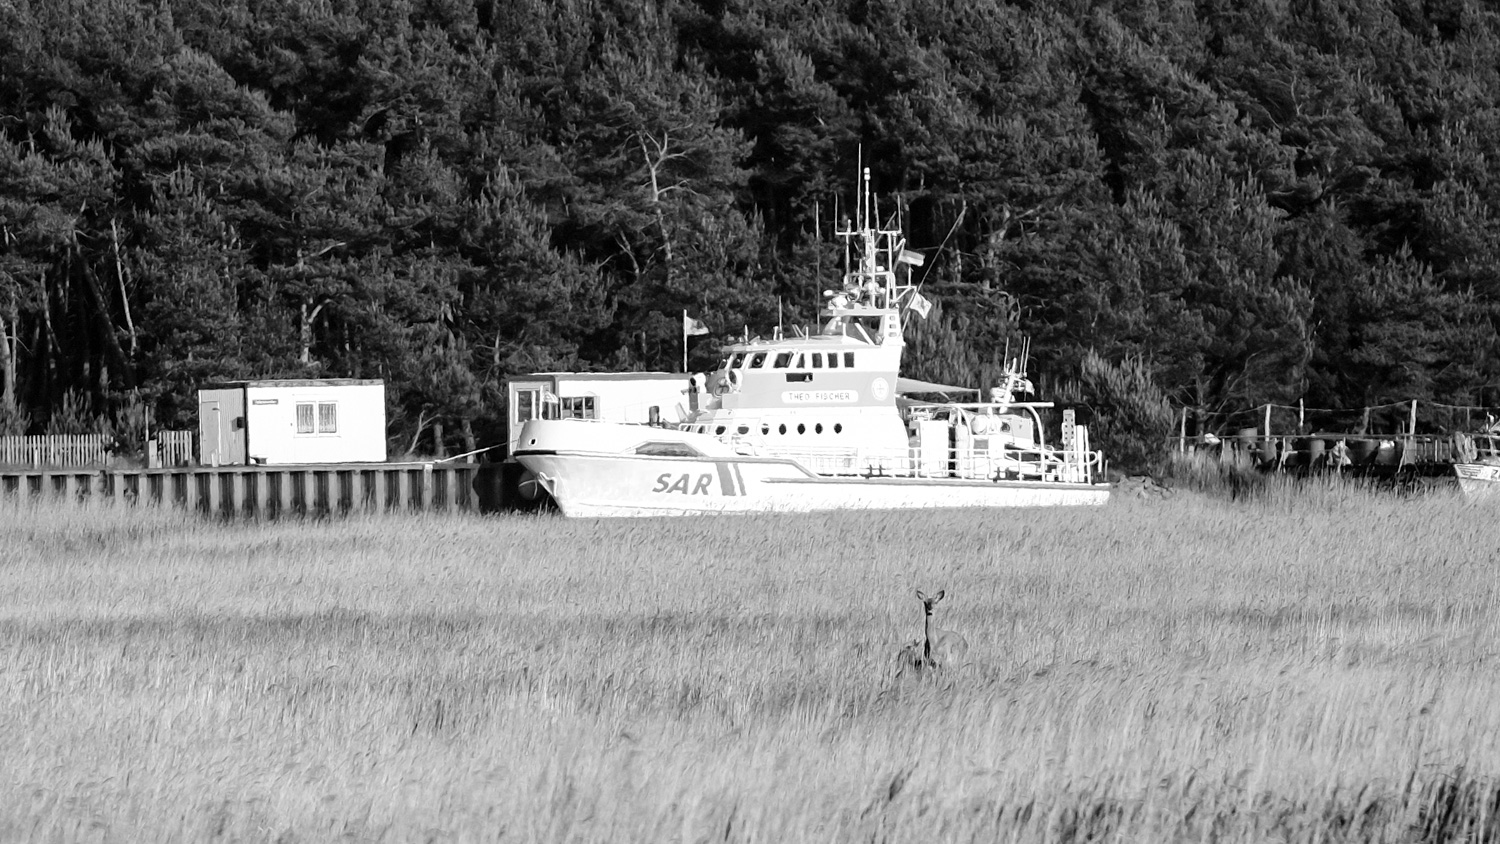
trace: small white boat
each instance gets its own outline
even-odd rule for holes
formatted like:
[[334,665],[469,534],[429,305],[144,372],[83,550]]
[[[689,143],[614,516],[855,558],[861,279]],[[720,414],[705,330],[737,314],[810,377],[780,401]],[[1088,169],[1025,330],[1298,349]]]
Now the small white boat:
[[1460,434],[1454,435],[1458,461],[1454,466],[1460,490],[1465,497],[1475,499],[1485,499],[1500,498],[1500,436],[1488,430],[1484,433],[1471,435]]
[[899,231],[878,228],[864,170],[856,225],[841,233],[854,256],[838,290],[829,292],[817,332],[732,343],[718,369],[684,384],[697,407],[674,425],[645,425],[577,419],[531,419],[522,426],[511,454],[565,515],[590,517],[881,509],[1015,507],[1103,504],[1111,486],[1095,481],[1103,462],[1070,410],[1063,410],[1057,446],[1048,444],[1040,411],[1052,403],[1016,400],[1032,390],[1024,372],[1025,355],[1007,363],[1005,382],[984,399],[979,391],[915,381],[898,376],[904,347],[903,320],[925,316],[931,304],[910,281],[910,266],[921,264],[922,255],[907,249]]

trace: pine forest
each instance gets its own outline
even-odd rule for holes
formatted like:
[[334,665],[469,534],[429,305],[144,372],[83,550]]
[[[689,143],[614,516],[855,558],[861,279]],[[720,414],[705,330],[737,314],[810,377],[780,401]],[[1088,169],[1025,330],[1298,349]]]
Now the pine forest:
[[[399,451],[450,452],[495,443],[509,376],[545,370],[677,370],[684,310],[714,329],[691,345],[691,368],[712,367],[720,340],[810,320],[844,259],[832,232],[850,203],[859,163],[870,166],[883,213],[898,218],[927,262],[917,271],[936,309],[910,333],[909,375],[948,383],[983,383],[1027,337],[1039,390],[1081,398],[1112,379],[1207,430],[1258,404],[1359,408],[1412,400],[1459,406],[1500,406],[1500,12],[1473,0],[76,0],[0,0],[0,434],[114,432],[192,426],[198,385],[248,377],[385,378],[391,441]],[[1437,430],[1455,422],[1425,415],[1419,424]]]

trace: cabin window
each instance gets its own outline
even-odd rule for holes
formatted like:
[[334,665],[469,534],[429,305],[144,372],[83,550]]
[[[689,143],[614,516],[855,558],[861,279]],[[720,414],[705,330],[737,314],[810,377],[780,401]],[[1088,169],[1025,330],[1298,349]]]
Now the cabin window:
[[740,424],[737,429],[737,434],[744,435],[749,433],[749,426],[745,424]]
[[738,353],[732,356],[729,366],[732,368],[740,368],[744,363],[746,359],[746,353]]
[[561,397],[560,402],[560,418],[567,419],[597,419],[596,401],[594,396],[579,396],[577,397]]
[[853,352],[844,352],[844,366],[847,368],[855,368],[855,358]]
[[[518,425],[537,417],[535,409],[539,393],[533,390],[519,390],[516,394],[515,420]],[[300,415],[299,418],[299,433],[301,432],[300,427]]]
[[806,369],[806,364],[805,359],[807,355],[798,353],[794,368],[799,369]]
[[299,402],[295,404],[296,424],[296,434],[337,433],[337,402]]
[[828,368],[838,368],[839,364],[839,353],[830,353],[828,356]]
[[720,435],[724,434],[726,430],[725,426],[720,425],[715,428],[715,434]]
[[789,352],[781,352],[775,357],[774,368],[789,368],[792,359],[793,353]]
[[764,368],[768,355],[764,352],[756,353],[751,357],[750,367],[758,369]]
[[811,361],[811,368],[818,369],[822,368],[823,357],[821,353],[813,353],[810,355]]

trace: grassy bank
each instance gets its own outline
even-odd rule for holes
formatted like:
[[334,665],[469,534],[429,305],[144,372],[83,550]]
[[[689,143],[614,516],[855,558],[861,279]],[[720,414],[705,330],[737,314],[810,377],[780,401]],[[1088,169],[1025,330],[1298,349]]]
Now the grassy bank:
[[[1271,490],[1248,503],[1184,496],[1164,501],[1120,500],[1097,510],[581,522],[539,517],[366,520],[224,526],[160,511],[0,509],[0,840],[479,840],[594,841],[1077,840],[1100,835],[1132,840],[1448,840],[1463,833],[1499,837],[1500,697],[1495,518],[1444,495],[1408,501],[1336,486]],[[922,623],[913,588],[948,590],[937,619],[969,638],[971,663],[932,682],[895,679],[894,654]]]

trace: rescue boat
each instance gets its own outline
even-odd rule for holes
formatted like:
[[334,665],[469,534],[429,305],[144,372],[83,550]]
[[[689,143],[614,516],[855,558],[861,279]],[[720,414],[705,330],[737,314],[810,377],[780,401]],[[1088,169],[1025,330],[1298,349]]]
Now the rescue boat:
[[1103,460],[1070,409],[1061,410],[1056,445],[1047,440],[1042,412],[1053,403],[1019,400],[1033,389],[1025,374],[1026,353],[1008,361],[1003,382],[984,395],[978,390],[918,381],[900,376],[906,323],[927,316],[932,304],[912,281],[911,267],[922,265],[923,255],[908,248],[900,230],[880,228],[870,194],[868,169],[861,171],[857,219],[839,231],[850,257],[838,289],[827,291],[817,328],[729,344],[715,372],[684,377],[688,405],[674,424],[645,425],[572,418],[532,418],[521,427],[512,455],[564,515],[581,517],[652,516],[716,513],[799,512],[853,509],[974,508],[1097,505],[1107,501],[1111,486],[1100,481]]

